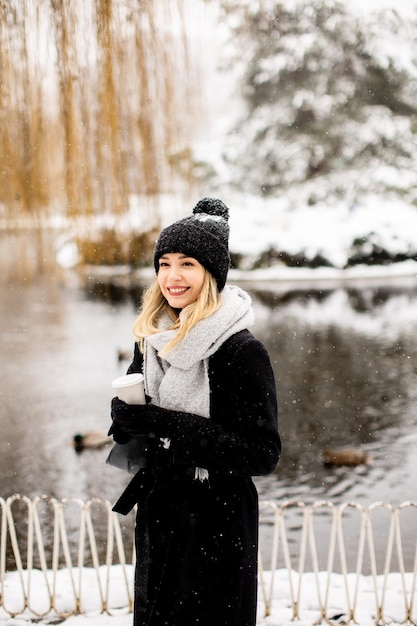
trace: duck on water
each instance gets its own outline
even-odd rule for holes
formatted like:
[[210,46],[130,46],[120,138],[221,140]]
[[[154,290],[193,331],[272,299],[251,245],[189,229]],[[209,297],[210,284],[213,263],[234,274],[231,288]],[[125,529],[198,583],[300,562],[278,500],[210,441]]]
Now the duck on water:
[[331,449],[329,448],[324,450],[323,455],[323,459],[325,467],[338,466],[347,466],[352,467],[372,463],[372,458],[367,453],[353,448],[347,448]]
[[75,434],[73,438],[73,445],[76,451],[80,452],[85,449],[99,449],[104,447],[109,444],[113,444],[113,438],[107,435],[107,433],[98,431],[90,431],[83,434],[79,433]]

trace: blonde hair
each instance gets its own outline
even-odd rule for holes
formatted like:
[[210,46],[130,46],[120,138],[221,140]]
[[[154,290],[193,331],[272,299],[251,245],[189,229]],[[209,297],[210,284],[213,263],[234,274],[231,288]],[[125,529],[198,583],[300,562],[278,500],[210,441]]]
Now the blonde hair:
[[169,329],[177,331],[174,337],[161,351],[162,356],[172,350],[199,321],[208,317],[219,308],[221,301],[221,296],[218,291],[217,283],[213,276],[204,268],[204,279],[200,293],[196,301],[179,311],[170,306],[162,293],[157,278],[143,294],[141,311],[133,326],[134,336],[142,350],[145,337],[161,332],[157,322],[165,311],[173,322]]

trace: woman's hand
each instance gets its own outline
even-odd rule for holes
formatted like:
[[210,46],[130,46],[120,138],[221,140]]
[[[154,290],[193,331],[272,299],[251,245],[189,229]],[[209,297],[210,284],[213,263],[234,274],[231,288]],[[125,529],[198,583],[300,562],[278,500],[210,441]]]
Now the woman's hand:
[[132,436],[126,432],[117,424],[113,422],[108,432],[108,435],[113,437],[114,442],[121,444],[125,444],[129,442]]
[[169,436],[166,432],[166,423],[164,419],[170,413],[162,408],[152,404],[138,405],[129,405],[117,397],[113,397],[111,407],[111,416],[115,427],[132,436],[145,435],[162,437]]

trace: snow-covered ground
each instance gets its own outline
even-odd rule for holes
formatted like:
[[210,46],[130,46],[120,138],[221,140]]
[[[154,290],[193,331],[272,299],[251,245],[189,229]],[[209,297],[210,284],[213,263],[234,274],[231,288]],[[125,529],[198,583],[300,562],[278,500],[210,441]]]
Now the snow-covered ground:
[[[288,204],[288,199],[278,200],[257,200],[252,197],[230,198],[231,220],[230,248],[232,252],[244,254],[253,259],[270,247],[295,255],[303,253],[308,260],[320,255],[336,268],[343,268],[348,260],[353,242],[371,236],[372,242],[390,253],[394,256],[400,252],[417,254],[417,247],[414,233],[417,233],[417,208],[398,201],[385,201],[378,197],[368,198],[367,204],[360,207],[346,205],[337,207],[322,204],[313,208],[305,207],[294,209]],[[283,276],[283,265],[274,267],[277,277]]]
[[[405,616],[405,606],[409,601],[402,592],[404,582],[399,574],[390,574],[385,591],[383,577],[378,577],[376,583],[376,592],[373,577],[363,576],[358,579],[353,575],[346,579],[342,574],[332,574],[330,581],[324,571],[317,577],[312,573],[306,573],[301,582],[293,572],[291,585],[287,570],[277,570],[271,582],[271,572],[266,572],[263,580],[268,598],[272,582],[273,593],[270,604],[270,615],[266,618],[262,589],[259,587],[259,594],[257,626],[291,626],[294,622],[294,606],[300,587],[302,601],[298,606],[298,624],[302,626],[315,623],[320,616],[320,606],[317,589],[320,589],[322,607],[327,593],[329,600],[327,604],[327,617],[335,623],[345,624],[352,608],[357,623],[363,626],[370,626],[376,623],[377,603],[381,608],[388,623],[395,624],[403,623]],[[120,566],[114,566],[115,575],[112,581],[111,593],[109,597],[109,614],[101,614],[98,609],[100,603],[97,592],[96,577],[94,570],[84,570],[83,575],[85,592],[83,596],[83,614],[70,616],[65,621],[65,626],[132,626],[132,615],[124,608],[126,601],[125,586]],[[64,619],[52,614],[43,618],[29,616],[27,611],[13,619],[0,614],[0,625],[5,626],[26,626],[30,624],[58,624]],[[74,600],[73,589],[68,576],[62,570],[58,588],[59,592],[57,604],[61,613],[74,611]],[[6,578],[6,593],[8,601],[8,611],[22,607],[22,598],[16,593],[12,600],[9,588],[13,586],[17,589],[17,574],[9,574]],[[40,573],[31,595],[37,598],[40,615],[45,601],[44,587],[42,575]],[[412,585],[412,575],[406,574],[406,581],[409,590]],[[357,580],[360,581],[357,598],[355,595]]]

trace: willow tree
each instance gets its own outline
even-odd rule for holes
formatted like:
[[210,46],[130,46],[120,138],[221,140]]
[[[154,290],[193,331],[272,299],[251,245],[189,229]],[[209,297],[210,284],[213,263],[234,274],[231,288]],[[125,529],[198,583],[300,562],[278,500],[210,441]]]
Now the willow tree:
[[46,183],[48,158],[45,152],[46,146],[44,139],[46,130],[45,109],[45,94],[43,90],[43,74],[37,57],[32,54],[33,48],[37,49],[39,30],[29,31],[29,23],[39,24],[40,14],[24,2],[0,3],[0,189],[0,202],[10,209],[18,206],[24,214],[36,214],[40,207],[48,202],[48,192]]
[[127,209],[129,194],[158,195],[173,185],[172,166],[177,154],[186,162],[182,170],[188,173],[190,110],[187,36],[183,16],[183,0],[96,0],[90,3],[79,0],[10,0],[0,6],[0,203],[7,215],[48,214],[52,208],[64,207],[66,216],[74,216],[107,212],[120,213]]

